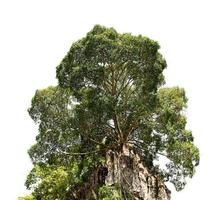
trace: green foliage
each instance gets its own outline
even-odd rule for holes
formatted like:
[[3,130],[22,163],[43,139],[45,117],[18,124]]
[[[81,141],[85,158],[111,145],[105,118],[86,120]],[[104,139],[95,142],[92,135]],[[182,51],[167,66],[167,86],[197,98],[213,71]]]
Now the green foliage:
[[79,172],[78,165],[76,164],[67,167],[61,166],[54,166],[46,164],[47,165],[35,165],[33,169],[31,171],[28,176],[25,184],[27,188],[33,190],[33,195],[36,199],[47,200],[60,199],[64,199],[68,188],[70,187],[70,185],[79,183],[78,170]]
[[18,197],[18,200],[35,200],[35,199],[32,195],[28,195],[24,197]]
[[99,193],[99,199],[104,200],[121,200],[121,198],[120,189],[118,187],[112,186],[102,186],[101,188],[100,186]]
[[61,162],[65,161],[65,157],[59,155],[63,152],[70,149],[74,151],[78,148],[78,144],[79,136],[75,132],[71,123],[71,117],[73,114],[73,109],[74,105],[72,101],[72,95],[68,90],[64,90],[59,87],[48,87],[47,89],[41,90],[37,90],[32,100],[32,107],[28,110],[30,115],[35,122],[39,124],[39,133],[36,138],[37,143],[30,148],[29,153],[30,157],[34,163],[43,163],[47,162],[52,163],[57,161]]
[[163,148],[159,151],[166,155],[170,162],[166,165],[168,170],[164,171],[166,179],[173,183],[177,190],[182,190],[186,183],[185,177],[192,177],[195,172],[195,168],[199,163],[199,152],[198,148],[194,146],[193,141],[194,140],[191,131],[184,129],[187,121],[184,114],[184,110],[187,106],[187,100],[184,89],[176,87],[174,88],[163,88],[159,90],[158,95],[159,102],[158,105],[156,121],[156,133],[160,134],[161,140],[161,145]]
[[[58,86],[36,91],[29,113],[32,118],[39,126],[39,133],[36,138],[36,143],[30,148],[29,153],[34,166],[27,179],[26,186],[34,190],[33,196],[39,195],[41,199],[64,198],[67,188],[77,183],[85,182],[94,165],[105,162],[105,154],[107,150],[121,151],[124,144],[141,156],[149,167],[157,169],[153,162],[163,155],[169,160],[165,169],[158,167],[158,173],[162,174],[164,180],[172,182],[179,191],[186,184],[185,177],[192,177],[199,162],[199,152],[193,143],[194,138],[191,132],[185,128],[187,120],[184,113],[187,106],[187,100],[184,89],[177,87],[168,88],[162,87],[164,83],[163,71],[166,67],[166,62],[158,50],[160,48],[158,43],[146,37],[128,34],[119,34],[112,28],[107,28],[97,25],[83,38],[72,44],[70,50],[57,68]],[[106,199],[108,194],[114,195],[118,200],[116,189],[103,187],[99,193]]]

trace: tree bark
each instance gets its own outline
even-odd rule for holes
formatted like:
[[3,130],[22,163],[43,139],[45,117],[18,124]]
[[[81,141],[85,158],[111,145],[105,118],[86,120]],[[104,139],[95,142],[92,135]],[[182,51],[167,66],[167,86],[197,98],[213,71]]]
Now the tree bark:
[[[108,174],[105,181],[105,185],[120,185],[122,192],[122,199],[131,200],[170,200],[170,192],[164,183],[159,176],[152,174],[147,167],[145,167],[141,160],[139,156],[131,151],[125,147],[123,147],[123,151],[119,153],[111,151],[108,151],[106,156],[107,162],[106,164],[108,169]],[[130,194],[131,198],[127,197],[127,194]]]
[[[103,185],[114,186],[118,186],[121,191],[121,199],[126,200],[170,200],[170,192],[160,177],[150,171],[141,160],[139,156],[125,146],[124,145],[121,152],[112,151],[112,150],[107,151],[106,156],[106,164],[97,166],[93,169],[90,177],[88,182],[82,184],[82,185],[71,188],[70,194],[67,200],[100,200],[97,194],[97,190]],[[105,176],[102,178],[99,172],[104,168],[106,168],[107,172]]]

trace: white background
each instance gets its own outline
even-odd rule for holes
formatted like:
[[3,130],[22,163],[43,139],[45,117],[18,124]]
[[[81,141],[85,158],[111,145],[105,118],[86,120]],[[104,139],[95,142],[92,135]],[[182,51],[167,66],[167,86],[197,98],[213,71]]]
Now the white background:
[[134,34],[143,34],[159,42],[161,46],[161,51],[168,63],[168,67],[165,71],[166,80],[169,87],[178,85],[185,88],[189,99],[188,114],[188,126],[194,133],[196,145],[200,148],[201,156],[201,162],[193,179],[188,181],[186,188],[178,193],[173,190],[172,199],[177,200],[185,200],[202,199],[211,200],[216,198],[216,182],[217,178],[216,167],[216,144],[217,136],[216,130],[217,100],[216,93],[217,79],[216,75],[217,61],[216,51],[217,41],[217,7],[214,0],[137,0],[88,0],[84,1],[62,0],[57,1],[53,0],[0,0],[0,7],[0,135],[0,200],[14,200],[18,197],[27,193],[24,186],[25,178],[32,166],[27,154],[28,148],[34,143],[34,139],[37,133],[36,127],[28,115],[27,110],[36,89],[40,89],[57,83],[55,76],[55,69],[69,49],[72,43],[87,33],[95,24],[99,24],[114,28],[119,32],[130,32]]

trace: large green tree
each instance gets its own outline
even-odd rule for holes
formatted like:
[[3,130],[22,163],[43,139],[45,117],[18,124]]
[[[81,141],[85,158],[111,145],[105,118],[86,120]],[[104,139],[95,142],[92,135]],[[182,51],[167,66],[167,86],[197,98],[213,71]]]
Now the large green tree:
[[[105,162],[105,153],[109,150],[120,152],[125,148],[130,149],[141,157],[149,168],[158,171],[164,181],[171,181],[177,190],[182,190],[186,182],[186,177],[192,177],[195,172],[195,168],[199,163],[199,152],[193,143],[192,131],[186,130],[186,119],[185,112],[187,101],[184,89],[177,87],[168,88],[163,86],[164,82],[163,71],[166,67],[166,62],[159,52],[159,43],[141,35],[135,36],[128,34],[119,34],[112,28],[107,28],[96,25],[85,37],[72,44],[71,48],[57,68],[58,86],[36,91],[29,113],[32,118],[39,126],[39,133],[36,138],[36,143],[28,150],[34,166],[27,179],[26,184],[28,188],[33,189],[33,197],[37,199],[52,200],[56,198],[65,199],[67,195],[67,191],[74,186],[85,182],[91,172],[91,168],[97,163]],[[168,163],[163,167],[161,162],[157,163],[163,156]]]

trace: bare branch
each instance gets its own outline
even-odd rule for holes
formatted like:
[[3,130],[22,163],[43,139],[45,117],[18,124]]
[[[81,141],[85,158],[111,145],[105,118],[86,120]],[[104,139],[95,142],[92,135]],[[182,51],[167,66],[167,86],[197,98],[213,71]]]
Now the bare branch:
[[85,155],[92,154],[98,152],[99,152],[106,149],[106,148],[102,149],[99,149],[94,151],[86,152],[73,152],[75,153],[71,152],[70,153],[68,152],[63,151],[59,149],[58,150],[59,152],[64,154],[67,155]]

